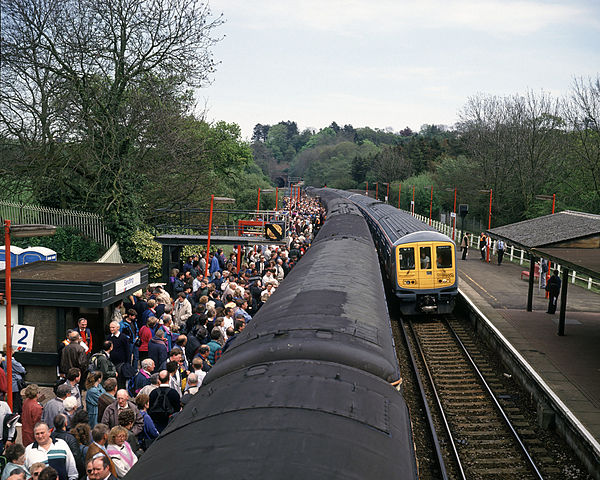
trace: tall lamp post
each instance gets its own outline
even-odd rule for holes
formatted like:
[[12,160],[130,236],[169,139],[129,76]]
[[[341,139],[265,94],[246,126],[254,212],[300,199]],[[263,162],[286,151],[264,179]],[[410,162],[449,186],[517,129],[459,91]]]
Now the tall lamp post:
[[[488,193],[489,191],[489,209],[488,226],[488,230],[492,229],[491,228],[492,205],[492,190],[491,188],[489,189],[482,189],[478,191],[481,193]],[[490,247],[489,242],[486,241],[486,249],[487,251],[486,256],[486,260],[488,264],[490,261]]]
[[412,188],[412,196],[411,209],[413,216],[415,213],[415,185],[413,185]]
[[446,188],[445,190],[450,192],[454,191],[454,197],[453,218],[453,224],[452,237],[453,241],[456,241],[455,237],[456,217],[456,205],[457,193],[457,189],[455,186],[452,190],[452,188]]
[[385,184],[387,188],[386,191],[386,203],[389,203],[389,189],[390,185],[389,182],[384,182],[384,186]]
[[54,235],[56,230],[56,226],[35,224],[27,225],[11,225],[11,221],[7,219],[4,223],[5,257],[5,282],[6,304],[6,350],[7,402],[12,411],[13,404],[12,395],[12,296],[12,281],[11,276],[12,270],[11,259],[11,236],[17,238],[22,238]]
[[401,189],[402,185],[400,181],[399,185],[398,196],[398,207],[396,208],[400,209],[400,203],[401,193]]
[[207,243],[206,263],[205,270],[205,277],[208,277],[210,264],[210,247],[212,226],[213,212],[213,207],[214,203],[223,204],[231,204],[235,203],[235,199],[227,197],[216,197],[213,195],[211,195],[211,200],[209,218],[209,225]]
[[430,189],[430,207],[429,222],[430,227],[432,224],[432,207],[433,189],[433,185],[429,186],[426,186],[425,189]]
[[369,185],[367,180],[366,182],[366,196],[368,196],[369,192]]
[[379,200],[378,195],[378,183],[380,182],[375,182],[376,187],[376,191],[375,198],[377,200]]

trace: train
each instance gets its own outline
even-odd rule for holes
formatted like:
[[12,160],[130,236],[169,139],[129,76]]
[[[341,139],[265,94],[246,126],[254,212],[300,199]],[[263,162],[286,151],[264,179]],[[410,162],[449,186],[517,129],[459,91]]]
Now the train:
[[458,277],[456,269],[456,246],[452,239],[417,219],[409,213],[362,194],[328,188],[312,189],[311,193],[325,199],[341,197],[350,200],[356,204],[365,217],[374,239],[387,282],[393,295],[397,299],[396,303],[402,315],[445,314],[452,313],[458,291]]
[[214,479],[364,479],[368,478],[417,479],[418,471],[409,412],[400,388],[400,375],[377,254],[369,228],[359,208],[350,200],[337,196],[326,201],[326,220],[308,250],[270,298],[209,371],[199,391],[171,422],[127,475],[127,479],[197,478],[200,471]]

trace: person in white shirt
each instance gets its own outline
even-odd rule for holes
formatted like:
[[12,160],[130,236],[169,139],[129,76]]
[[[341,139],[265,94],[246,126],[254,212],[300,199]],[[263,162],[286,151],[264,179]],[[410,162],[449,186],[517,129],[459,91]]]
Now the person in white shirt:
[[42,462],[55,469],[58,473],[60,480],[74,480],[78,479],[78,473],[73,455],[67,443],[61,439],[52,439],[48,425],[42,422],[38,422],[34,427],[34,433],[35,441],[26,447],[25,456],[25,467],[28,468],[35,463]]

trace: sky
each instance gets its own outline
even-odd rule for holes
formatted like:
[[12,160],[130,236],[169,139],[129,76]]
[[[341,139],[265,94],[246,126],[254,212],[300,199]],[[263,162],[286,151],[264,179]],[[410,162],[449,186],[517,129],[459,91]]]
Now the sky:
[[507,96],[531,90],[561,96],[567,94],[575,77],[596,77],[600,72],[600,0],[595,0],[313,0],[210,0],[212,14],[222,14],[226,22],[213,33],[224,38],[213,47],[214,58],[220,63],[210,85],[197,91],[198,104],[207,109],[206,118],[212,121],[222,120],[240,125],[243,137],[249,140],[257,123],[274,125],[280,121],[296,121],[300,130],[324,128],[333,122],[398,131],[407,126],[416,131],[424,124],[454,125],[469,97],[479,94]]

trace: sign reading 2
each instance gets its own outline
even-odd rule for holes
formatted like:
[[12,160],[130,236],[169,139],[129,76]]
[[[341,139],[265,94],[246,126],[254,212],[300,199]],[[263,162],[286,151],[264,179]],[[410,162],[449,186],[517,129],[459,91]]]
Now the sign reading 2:
[[22,325],[15,325],[13,328],[12,342],[12,346],[15,351],[25,351],[30,352],[32,351],[35,327]]

